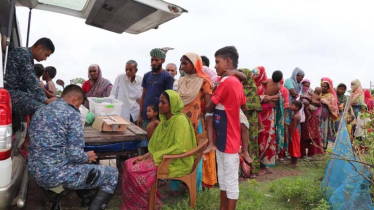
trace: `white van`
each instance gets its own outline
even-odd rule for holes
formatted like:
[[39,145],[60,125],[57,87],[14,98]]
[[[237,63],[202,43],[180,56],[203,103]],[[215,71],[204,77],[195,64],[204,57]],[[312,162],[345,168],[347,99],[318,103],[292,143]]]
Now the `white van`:
[[[34,9],[46,10],[85,19],[86,24],[121,34],[122,32],[137,34],[153,29],[157,29],[159,25],[177,17],[187,11],[181,7],[159,0],[0,0],[0,47],[2,54],[2,59],[0,59],[0,168],[0,210],[5,209],[9,209],[11,205],[15,204],[22,209],[26,203],[28,180],[27,162],[18,151],[18,145],[26,135],[27,126],[26,121],[26,116],[22,116],[12,115],[9,93],[4,88],[4,83],[3,76],[6,69],[6,60],[8,52],[15,48],[24,46],[21,41],[20,31],[18,27],[17,17],[15,6],[21,6]],[[27,40],[29,36],[27,33]]]

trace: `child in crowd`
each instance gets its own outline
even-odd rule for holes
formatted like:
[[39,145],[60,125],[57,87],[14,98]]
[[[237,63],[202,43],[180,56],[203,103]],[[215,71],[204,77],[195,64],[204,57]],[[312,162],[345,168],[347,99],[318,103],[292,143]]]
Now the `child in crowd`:
[[221,191],[221,198],[220,209],[234,210],[239,196],[239,178],[238,174],[239,168],[239,153],[241,144],[244,151],[248,149],[248,136],[244,143],[241,140],[240,109],[246,110],[246,99],[244,95],[243,86],[237,77],[233,76],[228,76],[228,71],[231,70],[237,69],[239,55],[235,47],[230,46],[219,49],[215,54],[216,68],[218,76],[221,76],[217,87],[213,94],[211,99],[206,108],[207,113],[214,112],[213,120],[215,136],[215,143],[217,148],[216,152],[218,173],[218,180]]
[[42,76],[45,70],[43,65],[41,64],[35,64],[34,67],[35,72],[37,80],[38,80],[42,88],[44,87],[44,84],[42,80],[41,79]]
[[52,81],[56,75],[57,71],[55,67],[49,66],[47,67],[46,67],[42,78],[43,78],[44,81],[46,81],[45,89],[47,90],[46,94],[48,98],[51,98],[56,97],[56,88],[54,82]]
[[346,124],[347,128],[351,141],[352,142],[354,138],[353,137],[353,128],[355,123],[354,122],[354,116],[352,114],[348,114],[346,118]]
[[150,141],[152,136],[160,121],[159,120],[159,109],[158,105],[149,105],[147,108],[147,117],[150,121],[146,128],[147,136],[148,141]]
[[[311,100],[316,102],[320,102],[321,100],[320,95],[322,91],[321,87],[316,87],[311,97]],[[310,104],[309,107],[310,110],[314,111],[319,110],[321,110],[315,114],[319,115],[321,114],[320,112],[322,111],[321,108],[321,106],[318,107],[312,104]]]
[[298,157],[301,157],[300,146],[300,136],[298,128],[301,119],[300,112],[299,112],[303,105],[300,101],[293,101],[291,106],[291,110],[294,112],[294,116],[292,117],[290,126],[289,127],[289,132],[290,140],[288,150],[291,157],[291,166],[296,167]]
[[354,138],[355,136],[356,140],[361,141],[365,140],[365,139],[367,135],[369,126],[371,121],[369,117],[365,117],[366,112],[367,114],[367,109],[368,109],[366,105],[362,105],[361,108],[361,109],[357,116],[356,128],[354,134]]

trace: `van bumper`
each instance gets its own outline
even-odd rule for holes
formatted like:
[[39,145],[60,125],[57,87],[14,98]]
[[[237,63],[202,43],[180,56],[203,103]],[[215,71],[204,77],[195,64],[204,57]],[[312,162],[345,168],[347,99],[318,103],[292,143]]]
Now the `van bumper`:
[[24,171],[26,167],[26,161],[24,157],[20,154],[17,154],[19,155],[13,157],[12,171],[12,175],[11,182],[7,186],[0,188],[0,210],[6,210],[10,209],[11,205],[17,194],[20,188]]

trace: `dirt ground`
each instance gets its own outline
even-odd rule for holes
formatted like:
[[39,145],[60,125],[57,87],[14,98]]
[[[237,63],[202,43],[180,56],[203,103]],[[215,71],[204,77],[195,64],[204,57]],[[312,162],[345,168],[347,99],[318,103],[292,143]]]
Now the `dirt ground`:
[[[30,178],[28,193],[26,208],[23,209],[30,210],[49,210],[50,208],[47,198],[40,187]],[[266,182],[275,180],[284,177],[296,176],[305,173],[297,168],[292,168],[284,167],[284,164],[280,163],[280,167],[271,168],[269,172],[264,175],[258,177],[255,179],[259,182]],[[71,192],[62,198],[61,205],[63,209],[74,210],[80,209],[80,200],[77,196],[75,192]],[[118,181],[118,186],[116,190],[110,206],[120,206],[121,200],[121,187],[122,179],[121,181],[121,174]],[[115,161],[111,160],[113,161],[100,162],[101,164],[115,166]],[[10,210],[17,210],[18,208],[14,206]],[[248,179],[241,178],[240,181],[247,181]]]

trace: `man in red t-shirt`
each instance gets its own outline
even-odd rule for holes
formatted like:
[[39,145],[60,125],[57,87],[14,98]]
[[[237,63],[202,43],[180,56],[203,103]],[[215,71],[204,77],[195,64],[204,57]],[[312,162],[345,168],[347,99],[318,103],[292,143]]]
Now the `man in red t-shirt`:
[[239,56],[235,47],[231,46],[222,48],[215,53],[217,75],[222,77],[206,109],[208,113],[214,112],[213,119],[213,124],[215,132],[215,143],[217,147],[216,153],[218,170],[218,180],[221,191],[221,209],[235,210],[239,195],[239,179],[238,175],[239,165],[239,152],[241,144],[240,107],[242,107],[245,111],[245,104],[246,100],[244,94],[242,85],[237,77],[229,75],[228,71],[237,68],[238,60]]

